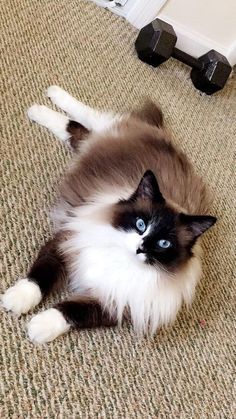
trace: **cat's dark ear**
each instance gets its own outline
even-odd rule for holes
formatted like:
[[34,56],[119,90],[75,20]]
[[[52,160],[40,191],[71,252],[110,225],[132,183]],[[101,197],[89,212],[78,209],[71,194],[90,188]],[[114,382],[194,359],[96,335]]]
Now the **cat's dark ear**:
[[149,171],[146,171],[141,180],[136,191],[135,192],[132,196],[132,199],[142,198],[143,199],[147,199],[157,203],[164,203],[165,201],[160,191],[158,183],[155,176],[151,170],[147,170]]
[[200,216],[196,215],[197,216],[193,215],[180,214],[180,216],[181,224],[187,227],[188,229],[192,234],[193,241],[194,240],[195,240],[211,227],[216,223],[217,219],[216,217],[205,215]]

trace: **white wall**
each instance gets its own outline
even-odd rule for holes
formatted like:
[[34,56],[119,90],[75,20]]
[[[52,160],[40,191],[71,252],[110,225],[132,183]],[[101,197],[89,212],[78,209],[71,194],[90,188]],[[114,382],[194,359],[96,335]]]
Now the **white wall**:
[[201,55],[209,49],[214,49],[226,56],[231,64],[236,64],[236,0],[167,0],[157,16],[173,25],[178,37],[178,47],[185,50],[187,52],[197,56]]

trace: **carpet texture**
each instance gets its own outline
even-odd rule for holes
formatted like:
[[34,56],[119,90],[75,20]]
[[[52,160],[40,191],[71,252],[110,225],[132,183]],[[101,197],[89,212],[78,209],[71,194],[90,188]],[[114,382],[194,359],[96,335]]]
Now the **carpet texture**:
[[[231,77],[224,90],[211,97],[202,95],[192,87],[189,68],[171,59],[156,70],[142,63],[137,58],[133,47],[137,31],[120,18],[88,2],[76,0],[2,0],[0,12],[1,86],[1,140],[0,172],[1,192],[1,293],[19,277],[24,275],[42,243],[50,236],[49,208],[54,201],[58,181],[70,158],[69,152],[45,130],[27,120],[25,109],[34,102],[49,104],[49,100],[43,95],[45,88],[52,84],[58,84],[85,102],[100,109],[126,110],[137,104],[147,95],[161,104],[166,118],[167,126],[172,130],[174,139],[184,150],[208,184],[213,194],[213,204],[211,213],[220,218],[218,224],[204,239],[204,273],[191,310],[183,308],[174,326],[160,331],[154,339],[137,341],[128,325],[122,329],[72,332],[43,347],[34,346],[25,336],[25,324],[33,314],[18,319],[1,311],[1,405],[0,418],[7,418],[201,418],[235,418],[235,408],[233,404],[235,369],[235,357],[233,341],[235,334],[235,287],[234,280],[235,226],[235,179],[236,99],[235,74]],[[59,296],[55,295],[36,310],[49,306]]]

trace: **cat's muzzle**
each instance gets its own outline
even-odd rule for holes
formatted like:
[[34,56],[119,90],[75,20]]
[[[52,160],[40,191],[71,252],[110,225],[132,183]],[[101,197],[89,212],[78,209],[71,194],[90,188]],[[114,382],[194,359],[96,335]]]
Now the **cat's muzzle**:
[[136,255],[137,254],[145,253],[145,251],[142,245],[140,246],[139,247],[136,251]]

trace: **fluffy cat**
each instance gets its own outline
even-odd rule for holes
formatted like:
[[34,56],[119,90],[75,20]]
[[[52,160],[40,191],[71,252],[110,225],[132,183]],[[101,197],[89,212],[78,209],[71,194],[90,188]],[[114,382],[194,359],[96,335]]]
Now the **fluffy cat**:
[[215,223],[217,218],[207,215],[208,207],[207,195],[204,184],[194,172],[185,155],[174,147],[164,126],[162,113],[154,103],[148,102],[141,110],[122,115],[115,115],[111,113],[101,113],[84,105],[57,86],[51,86],[47,92],[53,103],[66,112],[71,118],[43,106],[33,105],[28,111],[29,118],[48,128],[61,140],[67,142],[76,153],[74,161],[67,172],[60,188],[58,203],[53,212],[55,228],[54,237],[42,247],[26,278],[20,280],[5,292],[2,301],[4,308],[19,315],[33,309],[54,287],[67,279],[72,297],[33,317],[28,325],[28,335],[33,342],[42,343],[52,340],[72,327],[83,328],[114,325],[121,322],[124,315],[129,314],[137,334],[155,333],[158,328],[174,321],[183,301],[189,305],[193,297],[195,288],[201,273],[200,250],[200,236]]

